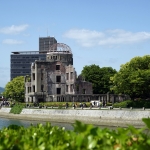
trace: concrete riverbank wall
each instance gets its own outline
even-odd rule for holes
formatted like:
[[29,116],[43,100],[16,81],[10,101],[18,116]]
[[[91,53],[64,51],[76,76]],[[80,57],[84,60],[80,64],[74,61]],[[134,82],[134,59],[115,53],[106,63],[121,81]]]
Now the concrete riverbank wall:
[[87,110],[67,109],[23,109],[21,113],[21,114],[18,115],[9,113],[10,109],[11,108],[1,108],[0,111],[0,116],[2,117],[23,119],[32,120],[50,121],[61,122],[67,122],[74,123],[76,119],[77,120],[83,121],[83,122],[97,125],[116,126],[124,126],[132,125],[136,127],[143,127],[144,125],[143,121],[142,123],[142,118],[150,118],[150,110],[113,110],[115,109],[109,110],[98,110],[100,109],[94,110]]

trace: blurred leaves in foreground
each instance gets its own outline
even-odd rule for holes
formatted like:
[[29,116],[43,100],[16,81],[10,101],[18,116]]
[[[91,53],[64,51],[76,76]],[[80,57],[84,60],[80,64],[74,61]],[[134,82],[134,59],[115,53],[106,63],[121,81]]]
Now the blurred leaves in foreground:
[[27,128],[20,126],[15,125],[11,125],[0,130],[0,150],[56,150],[99,150],[97,149],[104,150],[149,150],[150,146],[150,119],[142,119],[146,125],[143,129],[137,129],[132,126],[125,128],[119,128],[112,130],[107,128],[101,129],[100,127],[96,127],[92,125],[85,124],[81,122],[77,121],[74,125],[74,130],[67,130],[63,127],[52,126],[49,122],[44,125],[42,124],[38,124],[35,126],[31,125]]

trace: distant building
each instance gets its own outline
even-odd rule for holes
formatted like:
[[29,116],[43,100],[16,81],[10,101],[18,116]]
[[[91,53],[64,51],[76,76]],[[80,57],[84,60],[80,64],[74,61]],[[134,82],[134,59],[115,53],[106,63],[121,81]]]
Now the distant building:
[[12,80],[14,78],[18,76],[23,76],[30,75],[31,73],[31,64],[36,60],[46,60],[46,54],[48,50],[49,52],[50,47],[55,43],[57,43],[57,40],[53,37],[49,37],[49,36],[47,37],[40,37],[39,40],[39,51],[26,51],[12,52],[11,56],[10,57],[10,79]]
[[11,64],[10,65],[10,78],[11,80],[16,77],[19,76],[23,76],[30,75],[31,73],[31,66],[32,62],[34,62],[36,60],[46,60],[46,53],[39,53],[39,51],[23,51],[25,52],[21,51],[23,52],[12,52],[10,60]]
[[55,101],[73,101],[73,99],[77,99],[77,94],[85,95],[87,94],[91,95],[93,90],[92,89],[92,83],[84,81],[80,79],[77,80],[77,74],[74,67],[73,66],[73,55],[69,46],[65,44],[61,43],[57,43],[50,47],[52,48],[47,52],[46,56],[46,60],[36,60],[31,66],[31,76],[26,76],[25,79],[25,89],[26,87],[25,94],[25,101],[28,102],[34,102]]
[[[49,51],[50,48],[51,50],[51,46],[56,43],[57,43],[57,40],[53,37],[47,36],[49,37],[40,37],[39,40],[39,52],[44,51]],[[54,47],[53,46],[53,48],[54,48]],[[55,47],[55,49],[56,49],[56,48]]]

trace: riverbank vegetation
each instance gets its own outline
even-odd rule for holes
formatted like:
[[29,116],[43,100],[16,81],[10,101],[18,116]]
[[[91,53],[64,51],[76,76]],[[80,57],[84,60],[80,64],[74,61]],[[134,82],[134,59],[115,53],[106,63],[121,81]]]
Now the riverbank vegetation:
[[41,150],[50,150],[48,149],[55,150],[99,150],[97,149],[106,150],[149,150],[150,144],[150,119],[143,119],[147,126],[147,127],[141,129],[137,129],[130,125],[128,128],[117,128],[116,130],[106,129],[108,128],[103,129],[96,127],[92,125],[88,125],[78,121],[73,125],[75,130],[69,131],[71,130],[66,130],[62,127],[53,126],[49,123],[44,124],[46,125],[38,124],[35,126],[32,125],[26,128],[21,126],[11,125],[0,130],[0,142],[1,140],[0,149],[5,150],[9,149],[14,150]]
[[115,108],[120,108],[118,107],[123,108],[131,108],[129,107],[138,108],[142,108],[142,107],[146,108],[150,108],[150,101],[148,100],[137,99],[135,100],[128,100],[116,103],[113,104],[114,109]]
[[16,114],[20,114],[22,110],[25,106],[26,105],[19,103],[21,104],[16,104],[11,107],[10,113]]
[[[43,109],[41,108],[48,109],[66,109],[66,102],[46,102],[42,103],[21,103],[11,104],[11,109],[10,113],[19,114],[20,114],[23,108],[27,108],[31,109],[30,108],[34,109],[34,108],[38,109],[36,108]],[[129,107],[136,108],[150,108],[150,101],[146,100],[137,99],[136,101],[130,100],[123,101],[121,102],[117,102],[113,104],[111,103],[107,103],[107,106],[106,104],[105,109],[110,107],[111,106],[113,108],[131,108]],[[74,103],[76,107],[76,108],[80,108],[82,106],[80,106],[80,102],[73,102],[75,103],[71,102],[67,102],[67,109],[73,108]],[[81,102],[83,104],[85,104],[83,108],[87,108],[91,109],[90,106],[90,102]]]

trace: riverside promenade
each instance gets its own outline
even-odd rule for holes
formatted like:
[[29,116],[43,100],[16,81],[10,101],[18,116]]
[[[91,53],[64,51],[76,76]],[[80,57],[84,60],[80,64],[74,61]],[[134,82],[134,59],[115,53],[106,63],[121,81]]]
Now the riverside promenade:
[[30,120],[55,122],[59,122],[74,123],[76,119],[85,123],[103,126],[108,126],[123,127],[127,127],[128,125],[132,125],[138,128],[144,127],[146,125],[142,122],[142,118],[150,118],[150,110],[140,109],[110,109],[106,108],[96,109],[72,109],[74,108],[68,109],[47,109],[41,108],[43,109],[35,108],[34,109],[28,108],[24,108],[20,114],[13,114],[9,113],[11,108],[6,108],[4,107],[0,109],[0,117],[3,118],[15,119],[26,120]]

